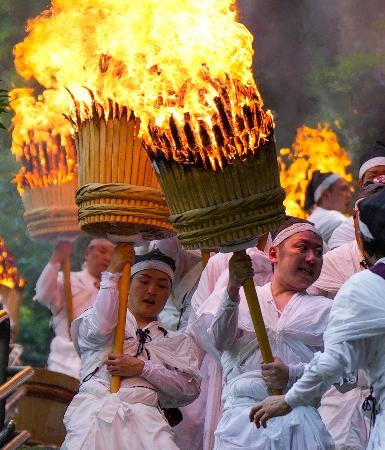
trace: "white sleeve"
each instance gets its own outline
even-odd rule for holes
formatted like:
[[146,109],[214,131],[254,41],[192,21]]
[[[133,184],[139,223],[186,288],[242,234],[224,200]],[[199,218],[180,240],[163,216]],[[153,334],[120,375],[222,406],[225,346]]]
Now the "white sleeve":
[[34,299],[43,305],[49,308],[55,314],[63,305],[63,300],[60,293],[60,289],[62,289],[62,283],[58,283],[58,278],[60,267],[59,263],[51,264],[53,263],[48,263],[41,274],[37,282],[35,290],[36,292]]
[[304,372],[306,365],[305,363],[300,363],[298,364],[290,364],[288,365],[289,371],[289,377],[287,385],[289,387],[291,386],[299,380],[302,376]]
[[322,395],[335,383],[341,383],[342,379],[345,375],[346,367],[350,367],[355,371],[358,367],[358,362],[361,358],[361,354],[365,354],[364,341],[362,340],[353,341],[334,344],[327,348],[324,353],[316,353],[313,359],[306,367],[302,376],[285,395],[285,400],[292,408],[303,405],[317,406]]
[[198,397],[200,391],[198,383],[190,376],[181,372],[174,368],[168,368],[150,361],[146,361],[142,372],[140,376],[144,378],[152,384],[160,392],[168,396],[184,402],[191,402]]
[[239,303],[232,300],[228,294],[226,289],[223,299],[208,331],[209,335],[211,338],[216,349],[221,352],[230,349],[236,339],[237,331],[239,307]]
[[196,312],[200,306],[206,301],[218,286],[216,285],[218,280],[224,272],[228,270],[227,260],[225,259],[223,254],[219,254],[221,255],[216,255],[210,258],[206,266],[202,272],[200,278],[198,285],[191,300],[191,305]]
[[102,345],[108,341],[115,329],[117,323],[119,302],[118,289],[118,283],[121,273],[115,273],[103,272],[99,291],[94,304],[89,313],[82,320],[79,329],[79,334],[82,339],[83,347],[85,343]]

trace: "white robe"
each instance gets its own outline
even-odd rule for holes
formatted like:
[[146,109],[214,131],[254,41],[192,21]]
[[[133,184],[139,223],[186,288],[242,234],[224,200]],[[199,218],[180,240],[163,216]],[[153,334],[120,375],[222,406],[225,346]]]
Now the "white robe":
[[152,322],[146,326],[148,337],[141,347],[138,336],[136,320],[128,310],[125,330],[124,353],[137,357],[146,362],[141,376],[123,378],[118,393],[112,395],[109,391],[110,376],[104,361],[112,348],[113,333],[117,323],[118,297],[117,285],[120,274],[103,273],[100,292],[93,307],[73,322],[71,331],[76,347],[80,352],[82,363],[81,377],[82,381],[79,393],[75,396],[64,417],[67,434],[62,450],[82,449],[151,450],[177,449],[170,427],[159,410],[158,403],[163,407],[178,407],[188,404],[198,396],[200,379],[198,369],[195,343],[191,338],[177,332],[167,332],[161,328],[158,321]]
[[[361,407],[363,402],[368,394],[368,383],[364,371],[359,370],[358,386],[345,394],[340,393],[334,386],[323,396],[319,411],[326,426],[336,443],[337,450],[344,450],[348,449],[361,450],[365,449],[369,438],[369,428],[367,419]],[[322,270],[320,276],[307,292],[317,295],[324,295],[333,299],[341,287],[351,276],[363,269],[360,263],[363,258],[355,240],[344,244],[324,254]]]
[[[384,300],[385,286],[385,280],[368,270],[353,275],[341,289],[333,301],[329,324],[325,333],[325,348],[323,353],[318,353],[307,367],[302,377],[290,390],[286,395],[286,401],[293,407],[310,404],[333,383],[338,381],[340,377],[349,378],[359,368],[367,369],[380,409],[368,445],[368,450],[385,450],[385,378],[384,374],[385,360],[385,304]],[[385,263],[385,257],[378,261]]]
[[345,244],[326,253],[323,257],[323,263],[321,273],[319,277],[315,282],[308,290],[308,292],[314,295],[324,295],[333,298],[344,283],[356,272],[363,270],[360,264],[363,258],[355,240]]
[[328,210],[321,207],[317,206],[312,212],[308,220],[313,223],[325,242],[328,243],[329,240],[334,230],[342,223],[347,219],[343,214],[338,211],[334,210]]
[[[55,371],[66,374],[75,378],[79,378],[80,364],[80,359],[69,336],[67,315],[66,308],[63,285],[63,275],[60,271],[60,264],[54,264],[48,263],[41,274],[36,285],[36,294],[34,299],[51,310],[52,314],[51,324],[55,335],[51,343],[47,365],[49,370]],[[92,305],[98,293],[98,281],[85,269],[79,272],[71,272],[70,278],[73,300],[73,310],[75,318]]]
[[190,309],[191,299],[199,281],[200,276],[203,269],[201,255],[201,251],[189,251],[184,249],[176,237],[171,238],[158,241],[152,241],[149,250],[158,249],[164,254],[175,260],[175,271],[172,290],[165,308],[161,313],[159,317],[164,327],[171,330],[181,330],[186,327]]
[[[215,354],[220,353],[223,372],[223,413],[215,434],[215,449],[226,450],[244,449],[251,450],[263,449],[280,450],[289,449],[293,450],[314,449],[334,449],[334,443],[325,428],[315,408],[304,408],[287,416],[273,419],[268,429],[258,429],[249,422],[248,416],[251,406],[265,398],[269,393],[261,375],[260,366],[262,359],[258,346],[243,290],[239,291],[241,300],[239,306],[229,298],[225,287],[221,291],[215,292],[198,311],[198,333],[205,321],[207,327],[206,336],[210,341]],[[287,363],[290,372],[289,381],[290,386],[302,373],[304,364],[311,360],[314,352],[323,346],[323,332],[326,326],[331,303],[329,299],[322,297],[315,297],[304,294],[295,294],[280,315],[271,293],[271,283],[260,288],[256,288],[273,353]]]
[[[228,262],[233,253],[218,253],[210,258],[206,267],[202,273],[199,283],[191,302],[191,312],[186,332],[192,334],[199,344],[206,351],[211,351],[202,355],[203,360],[201,366],[202,383],[201,388],[203,393],[207,392],[206,396],[201,395],[199,399],[188,407],[187,413],[195,423],[187,431],[183,422],[175,428],[183,428],[183,434],[184,442],[177,441],[183,450],[212,450],[214,443],[214,432],[217,426],[221,412],[222,374],[220,362],[220,354],[215,351],[211,345],[207,346],[206,331],[205,324],[202,328],[198,325],[202,319],[199,311],[201,307],[214,292],[227,286],[229,274]],[[272,266],[265,254],[256,248],[249,248],[246,252],[252,259],[255,272],[254,281],[255,285],[263,285],[271,279],[272,273]],[[203,437],[197,440],[197,433],[203,433]],[[194,442],[192,448],[190,442]]]
[[328,245],[329,249],[333,249],[340,246],[344,244],[356,240],[354,226],[353,217],[349,217],[349,218],[336,228],[333,232],[329,240]]

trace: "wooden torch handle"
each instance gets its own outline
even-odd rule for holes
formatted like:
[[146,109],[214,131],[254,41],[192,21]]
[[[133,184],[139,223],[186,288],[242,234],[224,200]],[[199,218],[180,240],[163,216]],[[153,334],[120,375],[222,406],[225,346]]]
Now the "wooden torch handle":
[[[68,329],[70,335],[70,330],[71,324],[73,320],[73,308],[72,293],[70,275],[71,267],[70,258],[68,255],[64,261],[62,265],[63,275],[63,283],[65,302],[66,309],[68,322]],[[70,337],[71,340],[71,334]]]
[[[257,294],[254,283],[252,278],[248,278],[243,284],[245,295],[252,320],[254,327],[259,347],[261,352],[262,358],[265,363],[273,362],[273,356],[267,334]],[[279,389],[272,389],[273,395],[282,395],[282,391]],[[245,253],[245,250],[240,251]]]
[[210,250],[204,249],[202,249],[201,252],[201,256],[203,268],[205,268],[210,258],[210,254],[211,254]]
[[[121,277],[119,281],[119,296],[118,319],[115,334],[113,350],[114,353],[119,355],[123,354],[123,349],[125,329],[127,311],[128,297],[130,286],[131,266],[130,264],[126,264],[123,269]],[[121,380],[119,376],[112,376],[111,380],[110,393],[115,393],[119,391],[120,385]]]

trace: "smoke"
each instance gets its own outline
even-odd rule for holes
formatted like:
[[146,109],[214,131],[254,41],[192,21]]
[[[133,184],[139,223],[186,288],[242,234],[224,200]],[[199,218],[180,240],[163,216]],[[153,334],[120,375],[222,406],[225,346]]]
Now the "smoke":
[[357,0],[263,0],[237,0],[240,19],[254,35],[254,51],[253,68],[256,80],[266,105],[273,110],[277,124],[276,137],[279,146],[289,146],[294,139],[296,129],[305,123],[310,126],[315,126],[317,122],[330,121],[337,131],[341,140],[356,161],[360,153],[372,145],[376,139],[385,139],[385,13],[383,0],[369,0],[365,2]]

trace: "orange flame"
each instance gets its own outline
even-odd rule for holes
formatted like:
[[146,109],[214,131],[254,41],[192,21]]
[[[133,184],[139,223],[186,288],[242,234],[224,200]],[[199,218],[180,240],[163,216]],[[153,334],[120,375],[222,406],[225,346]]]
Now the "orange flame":
[[61,113],[61,103],[58,99],[58,92],[47,90],[36,101],[32,89],[21,88],[10,91],[11,106],[16,113],[12,120],[14,127],[11,151],[23,165],[16,176],[17,188],[22,195],[24,188],[44,187],[52,184],[63,183],[73,179],[76,172],[76,151],[70,133],[70,126]]
[[[141,132],[152,148],[182,162],[190,162],[188,151],[180,152],[175,143],[169,148],[153,138],[160,129],[168,141],[177,134],[170,124],[171,120],[181,130],[187,123],[195,131],[194,150],[197,154],[204,146],[213,167],[221,163],[222,155],[228,160],[240,153],[238,139],[245,147],[244,154],[266,141],[272,132],[273,124],[271,113],[263,111],[263,104],[252,76],[252,34],[236,21],[235,0],[127,0],[85,0],[81,2],[66,0],[54,0],[50,9],[28,23],[26,39],[15,47],[16,66],[20,74],[27,79],[33,77],[46,88],[61,92],[66,86],[74,97],[78,115],[84,120],[92,110],[92,101],[84,87],[92,91],[96,103],[108,111],[108,98],[119,105],[132,109],[142,122]],[[251,109],[252,122],[247,123],[247,116],[237,119],[245,109]],[[237,105],[237,107],[226,107],[224,113],[218,106],[218,97],[226,105]],[[226,133],[225,115],[231,126],[231,133]],[[63,101],[61,112],[67,113],[67,104]],[[212,145],[205,145],[207,134]],[[151,133],[147,124],[151,124]]]
[[352,164],[345,148],[341,147],[336,134],[327,123],[314,128],[304,126],[298,129],[295,141],[292,145],[292,151],[289,147],[281,149],[279,159],[281,172],[280,173],[281,184],[286,192],[286,196],[285,205],[287,214],[298,217],[306,218],[307,215],[303,208],[306,188],[311,178],[314,171],[319,170],[322,172],[332,172],[340,174],[347,182],[352,182],[352,176],[346,169]]
[[18,288],[23,288],[25,284],[25,280],[21,277],[16,266],[14,258],[9,252],[6,247],[4,240],[0,237],[0,285],[4,286],[11,289]]

